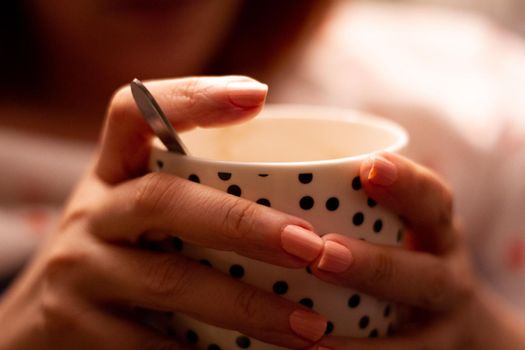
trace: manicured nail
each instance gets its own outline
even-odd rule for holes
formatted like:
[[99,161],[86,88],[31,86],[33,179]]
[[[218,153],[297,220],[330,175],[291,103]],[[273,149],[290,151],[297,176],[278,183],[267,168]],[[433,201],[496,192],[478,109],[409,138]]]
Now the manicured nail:
[[289,318],[290,326],[295,333],[300,336],[306,339],[313,341],[318,341],[324,334],[326,329],[327,323],[326,319],[322,316],[309,311],[303,310],[296,310],[291,314]]
[[306,261],[313,261],[321,252],[323,248],[323,240],[318,235],[311,231],[295,225],[288,225],[283,230],[281,234],[281,242],[283,249],[289,253]]
[[398,173],[395,164],[383,157],[379,155],[374,155],[370,158],[371,166],[368,175],[368,180],[375,185],[386,186],[392,185],[396,181],[398,177]]
[[227,84],[227,90],[231,103],[239,107],[246,108],[256,107],[260,105],[264,102],[268,89],[268,85],[264,84],[254,81],[245,81],[241,82],[231,82]]
[[324,247],[323,252],[317,266],[319,270],[327,271],[328,272],[339,273],[347,270],[353,261],[353,257],[350,251],[344,246],[340,244],[333,241],[326,241]]

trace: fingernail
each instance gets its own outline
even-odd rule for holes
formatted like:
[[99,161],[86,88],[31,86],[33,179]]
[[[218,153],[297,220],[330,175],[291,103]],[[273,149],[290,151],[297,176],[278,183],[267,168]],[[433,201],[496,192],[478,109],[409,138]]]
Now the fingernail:
[[281,234],[281,243],[284,250],[289,253],[306,261],[313,261],[320,253],[323,247],[323,240],[318,235],[311,231],[295,225],[288,225],[283,230]]
[[241,82],[231,82],[227,84],[227,90],[231,103],[239,107],[246,108],[256,107],[260,105],[264,102],[268,89],[268,85],[264,84],[254,81],[245,81]]
[[392,185],[396,181],[398,177],[398,173],[395,164],[383,157],[379,155],[374,155],[370,158],[371,166],[368,175],[368,180],[375,185],[386,186]]
[[319,270],[327,271],[328,272],[339,273],[347,270],[353,261],[353,257],[350,251],[344,246],[340,244],[333,241],[325,241],[323,252],[317,266]]
[[304,310],[296,310],[291,314],[289,318],[290,326],[295,333],[300,336],[306,339],[313,341],[317,341],[324,335],[326,328],[327,323],[324,317],[315,313]]

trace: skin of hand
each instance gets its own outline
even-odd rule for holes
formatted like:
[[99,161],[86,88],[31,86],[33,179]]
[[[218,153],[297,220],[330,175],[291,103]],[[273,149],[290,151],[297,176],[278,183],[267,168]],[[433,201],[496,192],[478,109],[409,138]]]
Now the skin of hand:
[[[133,102],[128,87],[116,93],[110,105],[97,156],[68,203],[56,232],[47,240],[21,277],[0,302],[0,349],[181,349],[185,347],[135,321],[131,310],[135,307],[186,313],[201,320],[290,348],[335,349],[508,349],[525,348],[523,324],[512,311],[484,289],[471,271],[460,231],[454,223],[450,191],[432,172],[399,156],[388,154],[374,156],[361,168],[361,183],[370,197],[400,215],[411,232],[407,236],[412,251],[374,245],[331,233],[319,238],[305,221],[167,174],[148,174],[147,163],[151,133]],[[403,330],[393,337],[381,339],[350,339],[326,337],[311,347],[324,333],[326,320],[308,309],[242,283],[179,255],[146,251],[136,248],[141,235],[148,232],[167,234],[174,231],[185,241],[218,249],[232,250],[249,257],[288,267],[303,267],[309,264],[319,278],[426,311],[416,328]],[[248,78],[231,76],[216,78],[191,78],[152,82],[147,84],[179,132],[197,126],[211,127],[241,121],[256,114],[264,102],[267,88]],[[209,298],[209,284],[214,286],[214,299]]]
[[[22,275],[3,298],[0,304],[0,349],[184,349],[182,345],[142,324],[134,317],[133,308],[180,312],[215,325],[236,330],[253,337],[290,348],[307,348],[321,338],[326,327],[326,318],[302,306],[246,284],[179,254],[154,252],[139,248],[137,243],[144,233],[164,234],[175,233],[184,241],[217,249],[230,250],[249,257],[288,267],[304,268],[321,253],[323,240],[312,231],[311,225],[303,220],[196,183],[163,173],[148,173],[147,167],[152,133],[132,99],[130,89],[128,85],[115,94],[109,106],[103,132],[95,159],[69,200],[56,231],[48,238]],[[266,100],[267,86],[247,77],[228,76],[222,77],[183,78],[145,83],[179,132],[198,126],[211,127],[242,121],[257,114]]]
[[374,155],[362,164],[360,172],[361,183],[367,194],[380,204],[398,214],[407,228],[406,238],[408,249],[377,245],[335,234],[328,234],[322,237],[325,242],[324,251],[311,266],[313,273],[324,281],[354,288],[366,293],[397,303],[411,311],[412,319],[392,337],[369,339],[352,339],[339,337],[326,337],[310,349],[325,350],[375,349],[388,350],[436,349],[525,349],[525,321],[508,305],[489,291],[476,277],[471,267],[463,236],[453,212],[453,201],[451,192],[441,179],[428,169],[398,155],[384,153]]

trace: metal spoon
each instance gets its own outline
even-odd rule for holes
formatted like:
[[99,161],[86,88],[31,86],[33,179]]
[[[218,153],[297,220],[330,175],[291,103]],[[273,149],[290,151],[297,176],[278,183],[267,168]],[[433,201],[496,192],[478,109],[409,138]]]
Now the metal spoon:
[[188,155],[187,149],[177,134],[175,130],[169,121],[153,96],[141,81],[135,78],[130,84],[133,97],[138,107],[141,111],[145,119],[152,129],[169,151],[184,155]]

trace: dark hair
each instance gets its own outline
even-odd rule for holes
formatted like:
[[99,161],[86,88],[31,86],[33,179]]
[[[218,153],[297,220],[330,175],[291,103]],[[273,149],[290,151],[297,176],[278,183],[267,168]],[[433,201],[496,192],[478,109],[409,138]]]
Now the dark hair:
[[[300,37],[314,25],[331,2],[327,0],[244,0],[240,14],[229,36],[205,73],[210,74],[248,74],[257,77],[267,73],[267,68],[283,60]],[[30,17],[29,0],[0,0],[0,40],[2,48],[0,54],[0,91],[9,91],[17,94],[30,92],[29,88],[38,88],[43,76],[42,63],[38,58],[40,50],[33,27],[34,23]]]

